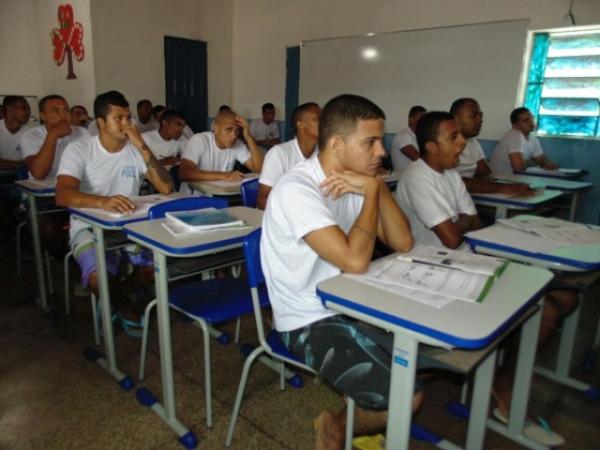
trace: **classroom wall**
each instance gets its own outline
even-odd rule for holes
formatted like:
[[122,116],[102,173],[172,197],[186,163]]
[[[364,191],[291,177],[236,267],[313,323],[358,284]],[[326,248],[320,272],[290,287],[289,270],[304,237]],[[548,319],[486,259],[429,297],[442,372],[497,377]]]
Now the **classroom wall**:
[[154,103],[165,103],[164,50],[163,35],[207,41],[208,50],[208,68],[209,114],[213,115],[221,103],[231,103],[232,65],[232,0],[129,0],[125,2],[118,0],[103,0],[91,2],[92,21],[94,32],[95,73],[97,93],[116,88],[123,92],[132,104],[143,98],[148,98]]
[[[303,40],[308,40],[361,34],[437,27],[513,19],[531,18],[531,29],[564,26],[563,17],[567,11],[569,2],[565,0],[455,0],[451,2],[444,0],[305,0],[301,2],[290,0],[234,0],[233,17],[233,102],[236,109],[243,114],[253,116],[260,115],[259,106],[268,100],[273,102],[280,111],[278,118],[283,117],[285,86],[285,47],[297,45]],[[597,0],[576,0],[574,12],[578,25],[600,23],[600,8]],[[388,130],[399,130],[405,124],[388,124]]]
[[50,36],[52,30],[59,27],[58,18],[58,6],[67,2],[63,0],[37,0],[35,4],[36,20],[38,31],[37,35],[41,81],[42,95],[56,93],[64,96],[70,105],[80,104],[85,106],[90,112],[95,93],[94,53],[92,43],[92,25],[90,15],[90,0],[68,0],[73,8],[74,20],[82,25],[83,29],[84,59],[79,63],[73,56],[73,70],[77,78],[67,80],[67,56],[59,67],[53,59],[53,48]]
[[[89,0],[74,0],[70,2],[74,10],[74,18],[83,25],[85,57],[82,62],[74,62],[74,71],[77,76],[76,80],[66,80],[67,72],[66,61],[59,67],[52,58],[53,49],[50,37],[51,30],[58,27],[58,7],[62,2],[58,0],[24,0],[17,2],[6,0],[0,0],[0,41],[2,45],[0,51],[1,68],[0,73],[0,90],[3,95],[8,94],[35,95],[39,98],[45,94],[56,93],[63,95],[72,104],[90,105],[94,94],[94,66],[91,35]],[[38,111],[33,104],[33,112]]]
[[17,2],[9,0],[0,0],[0,40],[1,44],[0,49],[0,95],[14,94],[38,96],[41,92],[42,88],[38,51],[38,37],[34,0],[25,0]]

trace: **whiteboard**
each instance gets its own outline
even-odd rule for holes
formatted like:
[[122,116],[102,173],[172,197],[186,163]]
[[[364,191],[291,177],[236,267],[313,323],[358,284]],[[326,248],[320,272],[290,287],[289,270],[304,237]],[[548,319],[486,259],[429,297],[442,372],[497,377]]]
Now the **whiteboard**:
[[497,139],[510,127],[509,114],[515,106],[518,85],[521,75],[529,20],[509,21],[379,34],[371,36],[356,36],[303,42],[301,47],[300,68],[300,102],[315,101],[322,105],[337,94],[348,93],[362,95],[372,100],[386,112],[386,132],[396,132],[406,127],[409,107],[422,104],[429,110],[449,110],[451,103],[459,97],[472,97],[478,100],[485,116],[480,138]]

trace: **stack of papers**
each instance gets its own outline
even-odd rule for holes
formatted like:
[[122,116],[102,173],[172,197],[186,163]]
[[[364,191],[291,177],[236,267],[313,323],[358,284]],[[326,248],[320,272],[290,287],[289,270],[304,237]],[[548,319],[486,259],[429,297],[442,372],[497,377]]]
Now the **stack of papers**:
[[244,221],[232,216],[225,211],[214,208],[207,208],[203,209],[189,211],[169,212],[165,214],[166,220],[162,225],[175,236],[180,236],[192,233],[200,233],[227,228],[239,228],[247,226]]
[[513,218],[498,220],[498,223],[505,227],[516,229],[528,234],[542,238],[551,243],[556,248],[573,245],[600,244],[600,229],[588,226],[584,224],[571,222],[556,218],[536,217],[531,217],[525,218],[517,216]]
[[495,280],[507,265],[507,261],[503,259],[457,251],[425,246],[418,246],[409,253],[401,254],[394,258],[388,258],[372,263],[367,273],[360,275],[345,275],[360,280],[360,281],[409,298],[422,303],[439,308],[456,299],[474,302],[482,302]]

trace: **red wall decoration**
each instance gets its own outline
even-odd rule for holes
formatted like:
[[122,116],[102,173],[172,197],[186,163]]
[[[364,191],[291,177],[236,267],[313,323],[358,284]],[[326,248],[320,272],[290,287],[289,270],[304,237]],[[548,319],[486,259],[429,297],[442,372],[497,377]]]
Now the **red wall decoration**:
[[67,79],[75,79],[77,78],[73,70],[73,55],[77,61],[82,61],[84,58],[83,33],[83,26],[78,22],[74,22],[73,7],[69,4],[58,6],[58,16],[59,28],[51,31],[51,39],[53,46],[53,58],[57,65],[62,65],[66,56],[67,57],[68,69]]

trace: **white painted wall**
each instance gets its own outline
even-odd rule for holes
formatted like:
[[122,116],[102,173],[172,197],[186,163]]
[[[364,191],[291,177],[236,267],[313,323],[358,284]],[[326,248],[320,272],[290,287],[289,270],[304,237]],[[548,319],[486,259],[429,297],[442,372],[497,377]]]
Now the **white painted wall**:
[[[0,73],[0,93],[4,95],[8,94],[31,95],[40,98],[44,95],[54,93],[63,95],[71,105],[80,104],[90,107],[94,94],[94,67],[92,47],[89,0],[70,0],[74,10],[74,18],[83,25],[85,57],[82,62],[74,61],[74,69],[77,79],[67,80],[66,58],[62,66],[57,66],[52,57],[53,50],[50,35],[52,28],[58,28],[58,6],[65,1],[55,0],[22,0],[17,2],[8,0],[0,0],[0,43],[0,58],[2,69]],[[37,108],[32,105],[33,111]]]
[[208,70],[209,114],[213,115],[221,103],[231,103],[232,67],[232,0],[226,0],[101,0],[91,2],[91,11],[94,34],[95,73],[97,94],[112,89],[122,91],[132,105],[142,98],[147,98],[154,103],[165,104],[164,51],[163,39],[165,35],[206,41],[208,48]]
[[90,0],[68,0],[73,8],[74,22],[79,22],[83,27],[84,58],[80,63],[73,58],[73,66],[76,79],[67,80],[68,64],[66,55],[62,65],[58,66],[53,59],[53,48],[50,36],[52,30],[59,27],[58,18],[58,6],[67,3],[63,0],[36,0],[36,20],[38,32],[38,46],[40,69],[43,95],[50,94],[59,94],[65,97],[70,105],[80,104],[85,106],[90,112],[95,94],[94,55],[92,45],[92,28],[90,14]]
[[39,96],[42,91],[42,87],[38,54],[38,36],[35,12],[35,0],[24,0],[16,2],[9,0],[0,0],[0,58],[0,95],[10,94]]
[[[565,26],[563,18],[568,8],[569,0],[325,0],[253,0],[234,0],[233,17],[233,105],[242,115],[260,116],[260,105],[266,101],[272,101],[279,110],[278,118],[282,118],[285,98],[285,48],[307,40],[392,31],[408,30],[524,18],[529,18],[532,29],[547,28]],[[576,0],[574,12],[578,25],[600,23],[600,2],[596,0]],[[400,128],[389,123],[388,128],[395,129]]]

